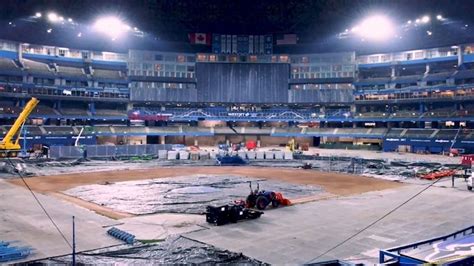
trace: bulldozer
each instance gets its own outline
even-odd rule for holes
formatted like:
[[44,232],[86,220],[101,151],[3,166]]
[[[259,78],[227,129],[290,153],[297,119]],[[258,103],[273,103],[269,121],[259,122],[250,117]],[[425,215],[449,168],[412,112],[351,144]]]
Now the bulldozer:
[[17,157],[21,149],[20,143],[19,143],[21,131],[23,127],[29,116],[40,101],[35,98],[31,98],[29,102],[27,103],[18,117],[7,133],[0,142],[0,158],[11,157]]

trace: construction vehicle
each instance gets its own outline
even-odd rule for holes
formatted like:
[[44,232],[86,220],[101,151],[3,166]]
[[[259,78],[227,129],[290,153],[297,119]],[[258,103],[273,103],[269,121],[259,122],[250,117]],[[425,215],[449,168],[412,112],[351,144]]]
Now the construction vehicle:
[[291,138],[288,142],[286,146],[289,151],[294,152],[296,150],[297,146],[296,142],[294,138]]
[[237,203],[227,205],[217,206],[207,206],[206,211],[206,221],[211,224],[217,225],[218,226],[223,225],[229,223],[235,223],[239,221],[245,220],[256,219],[260,217],[264,212],[249,209],[245,207],[245,205],[239,202],[235,202]]
[[21,147],[19,143],[21,131],[23,127],[29,116],[39,102],[36,98],[32,98],[25,106],[20,114],[3,139],[0,143],[0,157],[17,157],[18,153],[21,149]]
[[255,207],[260,210],[264,210],[267,206],[271,204],[274,209],[280,206],[280,205],[285,206],[291,205],[290,200],[284,198],[282,194],[278,192],[269,191],[261,190],[259,188],[259,183],[257,183],[257,189],[253,190],[251,181],[249,183],[250,193],[247,197],[246,202],[246,208],[253,208]]

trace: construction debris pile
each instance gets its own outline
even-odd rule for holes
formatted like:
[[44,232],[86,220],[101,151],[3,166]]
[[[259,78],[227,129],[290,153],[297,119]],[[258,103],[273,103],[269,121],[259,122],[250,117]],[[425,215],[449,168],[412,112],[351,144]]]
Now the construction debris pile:
[[[175,236],[153,244],[136,244],[127,248],[122,246],[114,248],[104,249],[88,252],[81,253],[76,256],[76,262],[80,264],[89,265],[123,265],[162,264],[174,265],[179,264],[237,264],[252,265],[261,264],[261,262],[247,257],[242,254],[218,249],[212,246],[201,243],[179,236]],[[72,260],[72,256],[64,256],[62,257],[53,258],[40,262],[46,264],[69,264]]]
[[[245,160],[246,164],[250,166],[267,167],[288,167],[301,168],[306,165],[312,167],[306,167],[317,171],[332,172],[339,172],[355,174],[390,180],[404,180],[408,178],[414,178],[435,172],[459,168],[459,164],[450,164],[426,161],[408,161],[380,159],[370,159],[342,156],[327,156],[307,155],[297,154],[292,160],[276,159],[263,159]],[[24,176],[42,176],[71,173],[91,172],[113,170],[128,170],[158,167],[187,166],[214,166],[219,164],[215,159],[201,160],[162,160],[158,159],[146,160],[133,159],[125,160],[92,160],[86,159],[50,160],[46,159],[32,160],[24,160],[17,158],[0,161],[0,178],[9,178],[16,177],[18,172]],[[228,165],[236,165],[232,163]]]

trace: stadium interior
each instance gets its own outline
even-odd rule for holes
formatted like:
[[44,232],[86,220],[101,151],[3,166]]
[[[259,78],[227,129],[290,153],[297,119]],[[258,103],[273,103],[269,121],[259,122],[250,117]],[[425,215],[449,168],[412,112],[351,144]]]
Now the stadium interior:
[[90,51],[15,42],[4,40],[0,42],[0,93],[1,97],[0,124],[10,125],[28,99],[33,96],[41,100],[38,108],[31,114],[32,120],[27,126],[27,136],[41,136],[27,143],[29,149],[58,145],[71,145],[84,126],[84,144],[166,144],[198,144],[215,145],[221,141],[239,142],[253,139],[263,146],[285,144],[290,137],[297,137],[316,147],[334,147],[434,153],[447,153],[450,149],[459,148],[469,154],[474,146],[473,131],[474,103],[472,94],[474,79],[474,46],[467,44],[382,54],[365,55],[354,52],[303,54],[273,54],[245,55],[201,53],[178,53],[132,50],[125,54],[102,51]]
[[5,0],[0,3],[0,249],[0,262],[22,265],[223,265],[388,265],[399,266],[426,265],[474,266],[474,31],[473,2],[458,0],[363,0],[357,1],[335,0],[237,0],[233,1],[199,0],[65,0],[59,1]]

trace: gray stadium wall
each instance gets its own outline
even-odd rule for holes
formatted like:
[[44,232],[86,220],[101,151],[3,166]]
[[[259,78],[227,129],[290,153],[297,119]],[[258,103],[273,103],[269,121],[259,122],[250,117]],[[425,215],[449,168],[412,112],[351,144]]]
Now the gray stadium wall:
[[197,98],[199,102],[245,103],[288,103],[288,95],[289,64],[279,63],[196,63],[197,90],[198,90]]
[[313,89],[311,90],[289,90],[289,102],[292,103],[352,103],[354,100],[353,89]]
[[178,89],[156,88],[130,88],[130,101],[147,101],[170,102],[197,102],[197,89]]

